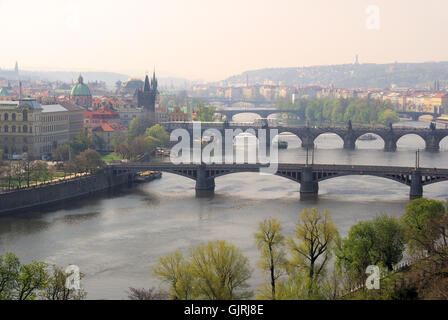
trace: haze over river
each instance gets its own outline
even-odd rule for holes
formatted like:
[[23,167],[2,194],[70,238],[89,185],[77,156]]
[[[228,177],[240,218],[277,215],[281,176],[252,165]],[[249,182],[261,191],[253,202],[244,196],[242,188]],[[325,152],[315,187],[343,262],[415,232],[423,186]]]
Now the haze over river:
[[[124,189],[112,195],[94,199],[83,200],[44,212],[32,212],[0,217],[0,256],[9,251],[16,253],[24,264],[36,260],[56,264],[64,267],[70,264],[77,264],[85,275],[82,284],[88,293],[87,299],[125,299],[128,287],[148,287],[158,286],[159,282],[151,277],[151,268],[159,256],[168,254],[177,249],[186,252],[189,247],[210,240],[226,240],[241,248],[255,270],[250,282],[254,288],[262,283],[263,277],[256,267],[258,254],[253,237],[259,222],[268,217],[277,217],[282,224],[286,235],[292,235],[293,225],[302,209],[315,206],[322,210],[329,209],[342,237],[346,235],[351,225],[360,220],[371,219],[382,213],[402,215],[409,198],[409,187],[387,179],[365,176],[353,176],[330,179],[319,183],[319,199],[315,202],[299,202],[299,184],[278,176],[263,176],[256,173],[243,173],[227,175],[216,179],[215,197],[211,199],[195,199],[194,181],[175,175],[164,173],[162,179],[141,185],[133,189]],[[399,139],[397,152],[383,152],[383,141],[379,138],[373,141],[357,141],[357,149],[352,151],[342,149],[342,140],[334,134],[320,135],[316,142],[315,162],[329,164],[415,166],[415,149],[424,149],[424,141],[417,136],[409,135]],[[437,153],[421,152],[420,166],[448,168],[448,137],[441,142],[441,151]],[[305,163],[305,150],[300,148],[300,142],[296,136],[281,136],[289,143],[288,150],[279,150],[279,161]],[[442,200],[448,197],[448,181],[424,187],[424,196]],[[399,125],[430,126],[423,122],[406,122]]]

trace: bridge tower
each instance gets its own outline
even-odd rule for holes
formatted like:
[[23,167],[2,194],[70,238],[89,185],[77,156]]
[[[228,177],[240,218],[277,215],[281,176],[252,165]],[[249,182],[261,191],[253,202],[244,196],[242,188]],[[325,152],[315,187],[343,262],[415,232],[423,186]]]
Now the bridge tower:
[[306,167],[302,169],[300,185],[300,200],[316,200],[318,197],[318,189],[319,189],[317,180],[314,179],[313,168],[311,167]]

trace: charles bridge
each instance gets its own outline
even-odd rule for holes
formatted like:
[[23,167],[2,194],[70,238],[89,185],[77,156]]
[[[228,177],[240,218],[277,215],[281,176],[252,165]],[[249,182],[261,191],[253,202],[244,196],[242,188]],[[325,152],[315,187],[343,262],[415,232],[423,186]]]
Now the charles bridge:
[[[314,148],[316,138],[322,134],[331,133],[338,135],[342,139],[344,148],[354,150],[356,146],[356,141],[362,136],[368,133],[378,135],[384,142],[384,151],[395,151],[397,148],[397,141],[405,135],[414,134],[421,137],[425,142],[425,149],[428,151],[436,151],[440,150],[440,143],[442,139],[448,136],[448,129],[436,129],[433,124],[428,128],[420,128],[384,127],[352,127],[351,123],[344,127],[330,127],[304,126],[290,127],[261,125],[231,123],[227,122],[210,122],[208,123],[201,123],[201,136],[209,134],[206,130],[211,129],[219,130],[224,145],[225,141],[225,129],[231,129],[235,130],[239,129],[243,132],[253,132],[258,139],[258,129],[276,129],[278,134],[285,133],[295,134],[301,140],[303,148]],[[162,124],[167,131],[171,132],[176,129],[181,128],[187,130],[193,140],[193,123],[189,122],[166,122]],[[266,130],[266,138],[268,145],[276,136],[271,136],[270,130]]]
[[[300,183],[300,196],[301,200],[315,199],[318,197],[319,182],[329,179],[343,176],[354,175],[364,175],[380,177],[392,180],[406,185],[410,187],[410,199],[421,198],[423,195],[423,186],[439,182],[448,180],[448,169],[424,168],[414,167],[403,167],[359,165],[292,164],[278,163],[278,169],[274,174]],[[177,165],[169,163],[122,163],[108,166],[114,175],[130,174],[150,170],[172,173],[192,179],[196,182],[195,188],[197,197],[214,195],[215,187],[215,178],[233,173],[246,172],[260,172],[261,168],[270,166],[267,164],[183,164]]]

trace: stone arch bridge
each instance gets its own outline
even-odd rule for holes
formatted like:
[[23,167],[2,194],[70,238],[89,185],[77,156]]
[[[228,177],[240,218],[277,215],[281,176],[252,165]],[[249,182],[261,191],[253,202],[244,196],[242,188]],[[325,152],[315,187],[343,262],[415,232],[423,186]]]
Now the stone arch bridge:
[[[413,134],[422,138],[425,142],[425,149],[428,151],[436,151],[440,150],[440,143],[442,139],[448,136],[448,129],[422,128],[423,129],[416,128],[372,127],[311,127],[307,126],[299,127],[288,127],[278,126],[274,127],[250,125],[230,123],[211,123],[201,123],[201,137],[207,129],[217,129],[221,134],[223,143],[225,143],[225,129],[241,129],[244,133],[248,130],[255,130],[255,134],[258,138],[258,133],[257,129],[276,129],[278,134],[285,133],[290,133],[295,135],[301,140],[303,148],[314,148],[315,141],[320,134],[331,133],[338,135],[343,141],[344,148],[354,150],[356,145],[356,141],[362,136],[369,133],[377,135],[384,141],[384,151],[395,151],[397,148],[397,141],[402,137],[406,135]],[[182,128],[187,130],[192,138],[193,136],[193,123],[187,122],[168,122],[162,124],[167,131],[170,132],[178,128]],[[266,138],[269,144],[275,137],[270,132],[270,130],[266,130]]]

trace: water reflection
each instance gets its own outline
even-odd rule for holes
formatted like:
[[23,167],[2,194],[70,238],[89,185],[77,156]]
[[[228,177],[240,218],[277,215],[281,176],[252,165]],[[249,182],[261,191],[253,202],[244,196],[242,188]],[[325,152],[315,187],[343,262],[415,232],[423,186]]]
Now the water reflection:
[[[162,179],[130,189],[126,189],[94,199],[86,199],[47,210],[0,217],[0,255],[12,250],[25,262],[40,260],[64,266],[76,263],[86,275],[83,283],[89,294],[87,298],[125,298],[128,286],[149,287],[159,285],[151,276],[151,267],[159,257],[178,249],[184,251],[200,242],[221,239],[229,241],[240,247],[255,268],[258,255],[253,238],[259,221],[275,215],[282,224],[286,235],[292,235],[294,222],[302,209],[315,206],[322,210],[330,208],[335,223],[344,237],[351,225],[361,220],[370,219],[381,213],[402,215],[408,199],[409,188],[392,180],[366,176],[348,176],[326,180],[319,184],[319,200],[312,202],[299,202],[299,184],[279,176],[262,176],[255,173],[239,173],[216,178],[216,196],[211,199],[196,199],[193,180],[170,174],[164,174]],[[401,166],[413,166],[418,142],[411,136],[402,138],[398,152],[383,152],[380,140],[368,141],[357,141],[357,150],[344,150],[338,136],[329,134],[320,136],[314,158],[317,163],[394,165]],[[300,140],[294,135],[282,135],[288,142],[288,149],[279,151],[280,161],[304,163],[306,151],[300,147]],[[421,151],[421,165],[431,167],[447,167],[448,152],[433,153]],[[424,187],[425,196],[442,200],[448,197],[448,181]],[[263,279],[257,270],[250,281],[254,287],[260,285]],[[444,139],[442,148],[448,148],[448,139]]]

